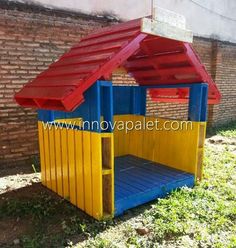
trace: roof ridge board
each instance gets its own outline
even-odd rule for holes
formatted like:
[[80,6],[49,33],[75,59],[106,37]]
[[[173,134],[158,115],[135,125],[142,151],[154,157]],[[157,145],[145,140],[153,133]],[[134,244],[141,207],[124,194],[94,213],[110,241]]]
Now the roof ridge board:
[[[90,40],[85,42],[81,42],[79,43],[77,48],[83,48],[100,44],[102,44],[111,42],[125,39],[129,38],[133,38],[131,37],[135,36],[140,33],[140,30],[134,30],[126,33],[122,33],[116,34],[111,37],[104,36],[100,38],[98,39],[100,40]],[[71,50],[73,50],[72,48]]]
[[[83,48],[79,49],[82,51],[72,50],[71,50],[63,55],[61,58],[67,58],[82,55],[91,54],[101,52],[112,50],[119,49],[122,45],[123,42],[119,41],[116,42],[112,42],[115,44],[107,44],[105,47],[104,44],[99,44],[98,46],[94,46],[86,49],[86,50]],[[95,48],[99,47],[98,48],[98,49]]]
[[86,51],[82,50],[81,52],[71,54],[71,52],[68,57],[68,55],[64,57],[64,56],[60,58],[72,58],[78,56],[82,56],[88,54],[96,55],[96,54],[105,52],[106,51],[111,51],[116,52],[116,50],[120,49],[122,46],[122,44],[118,45],[109,47],[105,47],[98,50],[94,49],[90,49],[88,52],[88,50]]
[[[81,39],[81,41],[83,41],[95,38],[101,36],[107,35],[119,32],[124,31],[128,29],[136,28],[140,27],[141,29],[141,18],[137,18],[139,19],[132,20],[128,22],[125,22],[110,26],[102,28]],[[73,46],[72,50],[74,48]]]
[[61,86],[78,86],[79,83],[84,80],[85,76],[83,77],[76,77],[73,79],[57,78],[58,79],[52,78],[54,79],[48,78],[46,78],[46,80],[42,82],[39,83],[35,82],[30,83],[26,86],[32,87],[36,87],[53,86],[57,86],[58,88],[58,83]]
[[60,60],[55,63],[50,65],[49,68],[53,68],[64,67],[72,65],[78,65],[89,64],[97,62],[101,62],[106,60],[110,58],[114,53],[115,52],[112,52],[108,53],[100,54],[100,56],[95,54],[96,55],[81,57],[74,57],[76,58],[70,57],[66,57],[72,59],[73,58],[72,60],[66,59],[66,60],[64,59],[60,61]]
[[135,31],[140,31],[140,28],[138,27],[134,27],[124,30],[120,31],[119,29],[117,32],[112,32],[105,35],[101,35],[88,39],[82,39],[81,38],[80,43],[77,44],[71,48],[72,50],[80,48],[79,44],[86,42],[88,42],[92,40],[99,39],[103,37],[107,37],[108,39],[111,35],[112,36],[124,33]]
[[62,68],[51,68],[45,71],[38,75],[38,78],[49,77],[59,76],[66,75],[71,75],[85,73],[91,73],[95,70],[93,69],[99,68],[99,64],[94,64],[96,65],[92,65],[88,66],[88,65],[81,67],[83,66],[81,66],[77,68],[73,67],[69,68],[65,68],[65,70],[62,70]]

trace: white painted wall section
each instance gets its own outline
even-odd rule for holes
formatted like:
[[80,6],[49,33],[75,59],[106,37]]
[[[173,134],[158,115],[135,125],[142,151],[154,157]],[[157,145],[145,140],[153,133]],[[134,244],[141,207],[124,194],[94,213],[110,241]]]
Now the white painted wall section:
[[[236,0],[153,0],[161,7],[174,11],[183,15],[186,17],[187,28],[193,30],[194,35],[210,38],[214,38],[226,41],[235,42],[236,44]],[[126,20],[134,19],[140,17],[146,16],[151,14],[151,10],[152,0],[36,0],[14,0],[16,1],[32,3],[31,2],[48,7],[80,12],[88,14],[99,15],[105,14],[114,15],[121,19]]]

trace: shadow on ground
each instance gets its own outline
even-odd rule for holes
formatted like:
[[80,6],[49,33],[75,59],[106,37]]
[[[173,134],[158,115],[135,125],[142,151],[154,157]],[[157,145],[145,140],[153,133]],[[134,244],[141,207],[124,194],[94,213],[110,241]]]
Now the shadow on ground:
[[115,226],[138,215],[151,207],[151,203],[142,206],[126,212],[122,217],[111,220],[99,222],[93,219],[86,214],[43,186],[39,183],[34,183],[31,185],[15,190],[9,191],[0,195],[0,228],[1,232],[0,239],[0,247],[8,247],[14,245],[14,247],[63,247],[71,243],[79,243],[89,238],[94,237],[101,232],[105,231],[108,227]]

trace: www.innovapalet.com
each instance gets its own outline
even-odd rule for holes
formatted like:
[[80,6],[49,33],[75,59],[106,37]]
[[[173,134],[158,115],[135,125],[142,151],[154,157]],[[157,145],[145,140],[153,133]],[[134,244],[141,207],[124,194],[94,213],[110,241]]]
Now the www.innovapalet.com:
[[125,121],[121,120],[112,122],[110,121],[84,121],[80,120],[80,121],[74,120],[76,121],[59,121],[43,122],[43,127],[50,130],[53,128],[57,129],[61,129],[65,128],[67,129],[90,130],[99,130],[103,131],[112,130],[116,130],[120,131],[125,130],[126,133],[133,130],[138,131],[148,130],[149,131],[182,131],[193,130],[193,122],[189,121],[168,120],[164,121],[159,121],[158,119],[152,120],[146,120],[144,117],[143,120],[138,120],[134,121],[130,120]]

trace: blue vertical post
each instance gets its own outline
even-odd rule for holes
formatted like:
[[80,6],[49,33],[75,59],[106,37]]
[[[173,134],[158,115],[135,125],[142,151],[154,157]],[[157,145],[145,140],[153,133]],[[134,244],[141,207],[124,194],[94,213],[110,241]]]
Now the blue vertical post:
[[146,101],[147,89],[142,87],[140,87],[140,114],[144,116],[146,115]]
[[190,87],[189,100],[189,104],[188,119],[192,121],[206,121],[207,117],[207,107],[208,89],[208,85],[206,84],[192,84]]
[[102,112],[104,120],[108,125],[107,124],[107,129],[102,131],[109,132],[113,132],[112,128],[113,124],[113,91],[112,82],[104,81],[100,81],[101,89],[102,94],[101,95],[103,99],[101,100],[102,104]]
[[51,122],[55,120],[54,115],[54,111],[50,110],[40,110],[36,111],[38,112],[38,120],[40,121],[47,122]]
[[208,86],[207,84],[203,84],[202,89],[202,102],[201,117],[201,121],[207,121],[208,115]]
[[146,114],[146,88],[134,86],[131,86],[132,92],[131,98],[132,104],[131,103],[132,109],[131,113],[133,114],[144,115]]
[[97,82],[88,90],[88,95],[86,99],[89,103],[89,113],[88,120],[90,123],[90,130],[96,132],[101,132],[100,122],[101,114],[101,93],[100,84],[101,83]]

